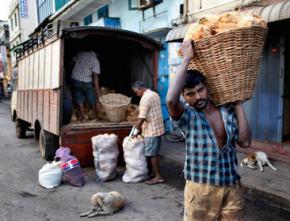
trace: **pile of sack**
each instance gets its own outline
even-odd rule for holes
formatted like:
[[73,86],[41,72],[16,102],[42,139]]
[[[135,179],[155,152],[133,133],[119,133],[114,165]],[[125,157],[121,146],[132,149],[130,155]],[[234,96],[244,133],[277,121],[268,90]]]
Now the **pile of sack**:
[[[96,177],[97,181],[108,181],[116,178],[117,174],[117,167],[119,151],[118,148],[118,139],[117,135],[113,134],[103,134],[92,137],[93,153],[96,172]],[[123,144],[124,158],[126,165],[126,169],[124,174],[122,180],[127,183],[132,182],[138,182],[142,181],[146,179],[148,175],[147,162],[144,153],[144,142],[143,137],[139,136],[135,138],[129,136],[124,139]]]
[[85,182],[84,178],[84,174],[77,158],[71,155],[71,150],[67,147],[60,147],[56,152],[55,160],[50,163],[46,163],[39,171],[39,184],[46,188],[54,188],[60,185],[63,181],[73,186],[78,187],[83,186]]
[[[79,187],[83,186],[85,182],[84,178],[84,174],[77,158],[71,155],[71,150],[67,147],[60,147],[56,152],[55,159],[53,162],[45,164],[39,171],[39,184],[46,188],[54,188],[60,185],[63,181],[73,186]],[[98,135],[91,138],[93,149],[94,162],[96,174],[96,179],[98,182],[102,181],[102,182],[115,179],[117,175],[117,167],[119,151],[118,148],[118,137],[114,134],[106,134]],[[126,165],[126,169],[122,178],[123,182],[129,183],[140,182],[148,178],[147,162],[144,153],[144,141],[142,136],[135,137],[127,136],[123,141],[124,158]]]

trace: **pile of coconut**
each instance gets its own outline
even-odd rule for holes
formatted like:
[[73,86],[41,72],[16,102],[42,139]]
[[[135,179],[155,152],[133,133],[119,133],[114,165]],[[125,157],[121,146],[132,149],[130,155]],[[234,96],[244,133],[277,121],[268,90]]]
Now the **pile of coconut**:
[[[190,25],[184,38],[184,40],[189,40],[198,41],[204,38],[208,37],[224,32],[235,29],[256,26],[267,28],[267,24],[265,20],[258,16],[252,14],[242,13],[235,11],[227,12],[220,15],[210,15],[200,18],[197,22]],[[178,54],[182,57],[182,51],[183,50],[179,49]]]

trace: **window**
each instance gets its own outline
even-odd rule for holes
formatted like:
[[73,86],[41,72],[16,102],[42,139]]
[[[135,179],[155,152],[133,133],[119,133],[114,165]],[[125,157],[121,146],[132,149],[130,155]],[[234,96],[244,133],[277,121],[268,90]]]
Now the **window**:
[[163,0],[128,0],[129,8],[129,10],[140,10],[150,8],[163,2]]
[[55,0],[55,9],[56,11],[61,8],[70,1],[68,0]]
[[138,10],[139,8],[139,0],[128,0],[129,10]]
[[54,11],[54,6],[53,1],[55,0],[37,0],[37,4],[38,16],[39,23],[40,23],[53,13],[55,10]]
[[13,31],[14,27],[13,26],[13,18],[10,19],[11,30]]
[[17,22],[17,13],[15,13],[14,15],[15,25],[15,29],[18,25]]
[[105,18],[109,17],[109,7],[110,6],[106,5],[101,8],[97,10],[97,14],[99,20],[101,18]]
[[91,14],[87,16],[83,19],[84,25],[88,25],[92,23],[92,14]]

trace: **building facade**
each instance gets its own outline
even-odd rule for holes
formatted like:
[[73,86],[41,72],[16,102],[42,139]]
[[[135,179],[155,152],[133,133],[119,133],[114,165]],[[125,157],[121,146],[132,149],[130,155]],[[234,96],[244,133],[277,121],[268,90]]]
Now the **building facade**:
[[12,77],[12,69],[10,53],[9,48],[10,48],[9,39],[9,28],[8,21],[0,21],[0,94],[3,96],[7,95],[7,86],[10,81]]
[[290,1],[284,0],[263,0],[257,1],[247,0],[243,1],[243,6],[240,1],[226,0],[221,1],[205,0],[199,1],[184,1],[186,10],[185,17],[174,22],[179,26],[166,35],[169,42],[169,66],[171,75],[173,78],[180,61],[175,52],[179,48],[188,27],[187,23],[195,22],[199,18],[208,14],[216,14],[237,9],[255,14],[260,16],[268,22],[268,34],[264,49],[262,61],[260,68],[260,72],[252,99],[245,103],[246,112],[250,123],[254,138],[261,140],[280,142],[286,141],[290,139],[290,110],[289,69],[290,54],[289,35],[290,13]]
[[37,18],[36,1],[34,0],[12,0],[10,5],[9,7],[9,11],[10,45],[13,68],[14,67],[16,66],[16,60],[14,50],[16,49],[17,45],[29,39],[29,36],[34,30],[37,26]]

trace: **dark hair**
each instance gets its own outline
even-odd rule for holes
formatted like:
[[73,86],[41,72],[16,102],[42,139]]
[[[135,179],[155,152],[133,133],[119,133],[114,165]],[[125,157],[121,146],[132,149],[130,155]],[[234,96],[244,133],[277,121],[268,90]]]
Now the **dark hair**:
[[188,70],[187,73],[185,84],[183,88],[183,89],[188,88],[193,88],[199,84],[201,83],[205,84],[206,80],[205,76],[200,72],[196,70]]
[[146,88],[146,86],[144,82],[142,81],[136,81],[132,84],[132,88],[137,88],[138,89],[142,88]]

